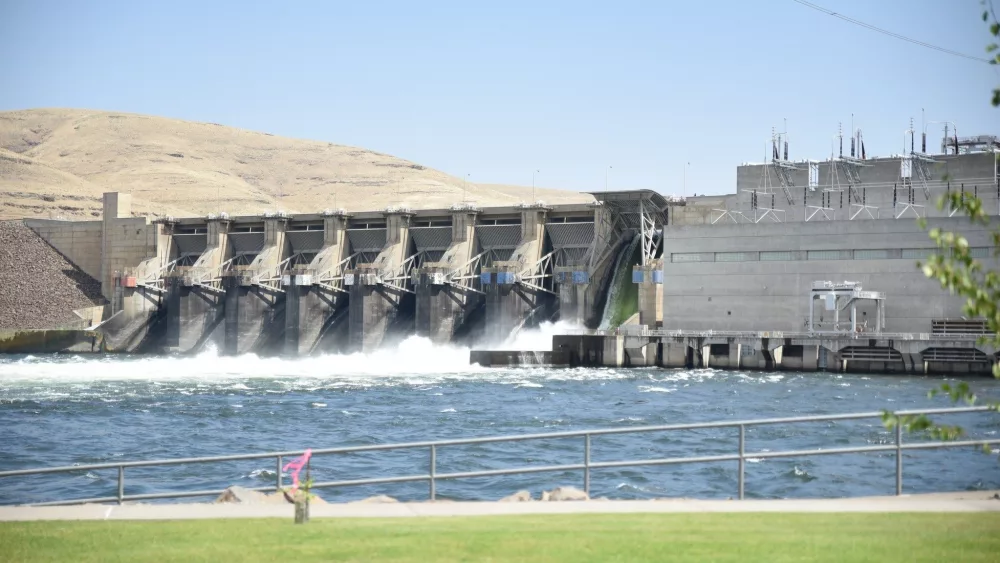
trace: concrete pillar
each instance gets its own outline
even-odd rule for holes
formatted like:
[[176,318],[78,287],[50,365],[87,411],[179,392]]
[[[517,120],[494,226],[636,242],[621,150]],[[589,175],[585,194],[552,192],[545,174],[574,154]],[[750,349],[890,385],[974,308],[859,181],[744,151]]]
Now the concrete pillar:
[[396,321],[400,307],[403,302],[403,295],[373,280],[378,275],[368,268],[355,269],[355,283],[350,286],[349,315],[349,349],[353,351],[371,352],[382,344],[386,334]]
[[177,258],[176,250],[173,243],[173,236],[175,231],[176,223],[171,221],[163,220],[158,220],[153,222],[156,230],[156,244],[157,254],[156,266],[160,268],[164,267],[169,263]]
[[[229,272],[223,277],[225,294],[225,327],[224,352],[231,355],[269,351],[279,343],[283,347],[283,336],[285,328],[285,293],[279,289],[283,272],[278,270],[287,253],[287,242],[285,236],[287,218],[282,216],[264,216],[265,245],[244,272]],[[210,221],[210,237],[212,232]]]
[[[628,364],[630,367],[643,367],[655,364],[655,345],[650,343],[649,339],[645,337],[631,336],[624,336],[624,346]],[[653,348],[651,360],[649,350]]]
[[[388,330],[400,320],[399,309],[405,305],[409,308],[415,307],[414,299],[406,299],[407,294],[382,281],[399,275],[403,263],[410,255],[409,223],[412,216],[409,212],[389,210],[386,214],[386,243],[373,264],[359,265],[354,271],[354,284],[350,287],[349,314],[349,345],[351,350],[367,352],[378,348],[382,343]],[[412,321],[413,310],[406,311]]]
[[415,328],[418,335],[427,337],[436,343],[450,342],[471,311],[481,300],[478,294],[458,288],[448,282],[448,277],[453,271],[463,276],[470,276],[476,273],[467,265],[474,255],[474,242],[477,211],[471,208],[463,208],[452,212],[452,241],[439,262],[426,264],[418,273],[413,283],[416,294]]
[[[521,211],[521,239],[510,260],[497,262],[490,268],[483,269],[483,289],[485,293],[485,337],[488,343],[500,343],[510,335],[523,327],[530,326],[548,317],[548,311],[541,311],[552,304],[553,300],[535,290],[519,284],[518,273],[531,269],[541,259],[544,242],[545,219],[548,209],[540,205],[524,206]],[[540,280],[534,279],[530,283],[539,284]]]
[[207,222],[206,249],[191,267],[192,276],[207,274],[218,269],[220,265],[231,258],[228,236],[230,225],[230,220],[223,218],[210,218]]
[[265,239],[264,246],[255,258],[249,269],[256,275],[265,275],[272,276],[278,273],[275,269],[287,256],[288,248],[285,233],[288,221],[286,217],[264,217]]
[[663,366],[671,368],[682,368],[686,367],[687,355],[687,346],[681,343],[675,342],[669,342],[664,344]]
[[596,300],[597,296],[594,290],[595,285],[586,264],[556,267],[554,272],[559,304],[560,320],[580,325],[595,326],[599,323],[604,309],[598,310]]
[[739,369],[740,363],[740,345],[734,341],[729,341],[728,365],[729,369]]
[[167,303],[168,331],[171,335],[167,340],[167,350],[177,352],[190,352],[210,341],[224,347],[224,334],[221,327],[225,311],[222,293],[199,286],[195,282],[202,279],[213,278],[221,274],[220,267],[229,257],[230,248],[228,241],[229,221],[224,218],[211,218],[207,222],[206,249],[188,271],[178,273],[171,282],[176,288],[168,291]]
[[663,265],[662,260],[656,260],[647,265],[638,265],[633,267],[633,283],[638,283],[638,298],[639,324],[654,328],[662,328],[663,314]]
[[807,345],[803,347],[803,355],[802,370],[808,372],[818,371],[818,364],[819,346]]
[[603,365],[607,367],[622,367],[624,364],[624,336],[617,335],[604,336]]
[[300,275],[294,274],[289,274],[283,278],[283,287],[285,291],[285,317],[284,342],[282,350],[285,355],[295,356],[299,355],[301,312],[301,299],[303,291],[298,283]]
[[565,271],[566,284],[572,282],[572,288],[559,286],[560,318],[595,328],[600,324],[604,311],[604,303],[602,291],[607,289],[608,282],[607,278],[612,274],[616,254],[611,241],[613,235],[611,213],[603,204],[593,204],[594,224],[595,255],[585,263],[566,268],[560,268],[556,271]]
[[241,302],[240,295],[241,288],[238,276],[225,276],[223,287],[225,291],[224,302],[224,346],[222,352],[227,355],[237,355],[239,352],[239,321],[240,314],[239,307]]
[[265,354],[276,351],[284,345],[283,340],[285,324],[284,293],[250,284],[248,277],[238,272],[233,272],[223,276],[225,328],[223,346],[223,353],[230,355],[253,353]]
[[181,307],[181,291],[183,287],[183,281],[182,277],[176,275],[172,275],[164,278],[164,287],[166,291],[166,298],[165,302],[166,314],[166,332],[164,346],[170,348],[176,348],[180,347],[181,323],[180,319]]
[[337,351],[345,344],[332,341],[338,333],[333,326],[338,318],[346,318],[344,311],[347,306],[347,293],[327,288],[320,284],[332,285],[330,278],[341,275],[345,272],[336,269],[349,255],[346,233],[349,217],[344,211],[324,212],[324,244],[305,271],[292,274],[282,281],[286,293],[284,351],[286,355],[304,355],[314,351]]
[[118,219],[131,217],[131,195],[114,192],[103,193],[102,237],[101,242],[101,280],[102,294],[109,300],[113,299],[114,287],[113,279],[114,275],[111,265],[112,252],[114,245],[113,239],[115,232],[114,228]]

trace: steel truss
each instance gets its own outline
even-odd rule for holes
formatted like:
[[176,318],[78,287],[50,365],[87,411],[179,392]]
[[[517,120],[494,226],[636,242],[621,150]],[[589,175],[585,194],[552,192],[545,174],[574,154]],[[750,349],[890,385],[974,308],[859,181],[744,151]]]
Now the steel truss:
[[315,285],[333,292],[348,293],[344,286],[345,271],[352,265],[354,260],[359,256],[359,253],[354,253],[338,263],[331,268],[317,275]]

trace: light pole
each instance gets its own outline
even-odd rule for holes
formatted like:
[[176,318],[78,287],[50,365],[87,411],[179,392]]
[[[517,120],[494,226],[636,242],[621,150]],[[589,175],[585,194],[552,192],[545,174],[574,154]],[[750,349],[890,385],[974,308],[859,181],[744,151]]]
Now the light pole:
[[612,166],[609,165],[606,169],[605,186],[605,192],[609,191],[608,190],[608,182],[609,172],[611,168],[612,170]]
[[467,202],[466,201],[466,197],[467,187],[468,180],[471,175],[470,173],[467,173],[463,179],[463,203]]
[[532,176],[532,203],[535,203],[536,200],[535,195],[535,175],[541,171],[537,169],[533,171]]

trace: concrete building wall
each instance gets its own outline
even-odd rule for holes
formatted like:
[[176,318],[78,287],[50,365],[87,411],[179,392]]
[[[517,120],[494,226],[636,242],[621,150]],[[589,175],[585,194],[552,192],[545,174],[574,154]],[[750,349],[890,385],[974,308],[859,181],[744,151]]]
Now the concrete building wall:
[[87,274],[96,279],[101,279],[101,261],[102,221],[70,221],[35,219],[25,219],[24,223],[54,248]]
[[[934,244],[914,220],[883,220],[668,227],[664,233],[663,327],[667,329],[701,330],[804,331],[809,313],[809,290],[814,281],[860,281],[865,289],[886,292],[886,330],[893,332],[930,332],[931,319],[962,316],[963,300],[945,293],[936,281],[928,280],[916,266],[921,249],[933,250]],[[988,230],[960,218],[929,219],[928,226],[963,232],[980,255],[988,255],[991,244]],[[859,319],[874,321],[874,307],[859,307]],[[998,266],[991,257],[983,260],[989,268]]]
[[[904,217],[929,216],[947,216],[949,212],[937,210],[936,204],[941,195],[949,191],[962,191],[980,197],[986,209],[1000,213],[1000,193],[997,186],[996,156],[987,152],[956,155],[931,155],[938,162],[928,165],[930,194],[921,189],[913,168],[913,192],[903,188],[900,157],[867,159],[859,172],[862,189],[851,194],[846,191],[848,183],[846,176],[838,170],[839,184],[845,191],[824,191],[838,187],[838,181],[831,174],[830,160],[818,162],[818,187],[809,191],[808,164],[804,161],[795,164],[800,168],[789,173],[794,187],[789,189],[790,203],[771,165],[748,164],[737,166],[737,186],[734,194],[687,197],[686,205],[672,208],[669,223],[673,225],[694,225],[733,222],[733,218],[721,217],[718,209],[740,211],[753,221],[755,209],[752,204],[755,190],[758,216],[763,213],[762,208],[773,208],[780,219],[785,222],[815,221],[826,220],[848,220],[859,207],[850,205],[858,201],[871,208],[859,216],[868,218],[867,213],[879,218],[891,218],[902,213]],[[817,212],[814,207],[827,207],[826,212]],[[904,203],[912,203],[915,207],[907,209]],[[763,222],[772,222],[766,216]],[[745,220],[737,215],[736,221]]]
[[148,223],[146,218],[142,217],[135,218],[120,218],[116,220],[106,222],[104,238],[108,241],[102,266],[105,276],[101,281],[106,296],[112,291],[115,273],[121,274],[136,267],[148,258],[156,258],[157,227]]
[[[847,192],[827,192],[825,206],[833,209],[827,213],[838,220],[850,218],[852,204],[860,197],[864,205],[876,208],[872,213],[886,218],[905,212],[905,217],[926,216],[947,216],[948,212],[938,210],[936,204],[939,197],[950,189],[978,195],[987,210],[999,210],[998,191],[996,183],[996,156],[990,152],[958,155],[932,155],[937,162],[927,166],[931,175],[929,195],[921,188],[914,167],[913,183],[916,188],[911,195],[903,186],[900,157],[869,159],[859,173],[863,189],[851,198]],[[737,192],[734,199],[729,200],[730,205],[745,212],[751,211],[752,191],[757,190],[757,206],[783,210],[783,220],[787,222],[804,221],[810,212],[807,206],[824,206],[824,190],[837,187],[837,183],[831,176],[830,161],[818,162],[818,188],[813,191],[805,189],[808,185],[808,165],[804,162],[797,164],[801,168],[789,173],[794,186],[789,191],[793,201],[789,202],[770,166],[761,164],[742,165],[737,168]],[[839,185],[846,190],[847,178],[839,172]],[[907,202],[924,207],[906,211],[903,204]],[[771,193],[761,193],[769,184]],[[764,178],[765,168],[769,174],[769,181]],[[821,219],[817,214],[812,220]]]
[[102,220],[74,222],[50,220],[26,219],[25,224],[86,273],[102,282],[102,295],[109,299],[113,297],[114,275],[137,267],[145,259],[156,256],[157,230],[145,217],[131,217],[131,203],[129,194],[105,193],[104,198],[104,215]]

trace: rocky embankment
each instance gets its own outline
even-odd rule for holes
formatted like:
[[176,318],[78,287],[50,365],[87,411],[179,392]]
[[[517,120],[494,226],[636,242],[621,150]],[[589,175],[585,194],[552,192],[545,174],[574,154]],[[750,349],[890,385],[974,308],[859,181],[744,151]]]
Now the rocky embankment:
[[99,282],[76,267],[29,228],[21,221],[0,221],[0,329],[31,329],[58,328],[81,320],[72,312],[77,309],[104,304]]
[[[291,496],[282,492],[263,493],[237,486],[233,486],[226,489],[213,503],[220,504],[229,504],[227,503],[258,505],[263,504],[292,504]],[[556,488],[550,491],[542,491],[537,500],[530,491],[523,490],[498,500],[498,502],[520,502],[543,501],[549,502],[564,501],[609,500],[604,498],[591,499],[587,493],[574,487],[564,487]],[[388,504],[401,502],[394,498],[384,495],[377,495],[353,502],[348,504]],[[312,493],[312,504],[327,504],[320,496]],[[437,502],[453,502],[441,499]]]

